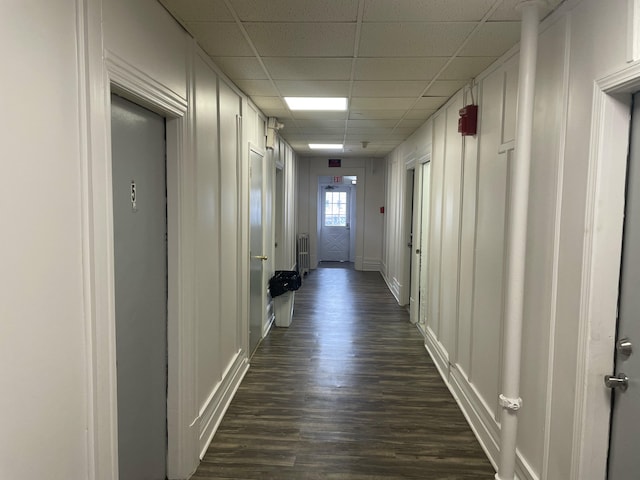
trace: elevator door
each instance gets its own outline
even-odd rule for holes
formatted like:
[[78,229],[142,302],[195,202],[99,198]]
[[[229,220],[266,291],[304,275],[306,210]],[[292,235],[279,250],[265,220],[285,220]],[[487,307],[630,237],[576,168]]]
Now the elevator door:
[[119,480],[162,480],[166,478],[167,429],[166,425],[167,367],[167,252],[165,126],[165,118],[112,94],[112,164],[114,243],[117,391]]

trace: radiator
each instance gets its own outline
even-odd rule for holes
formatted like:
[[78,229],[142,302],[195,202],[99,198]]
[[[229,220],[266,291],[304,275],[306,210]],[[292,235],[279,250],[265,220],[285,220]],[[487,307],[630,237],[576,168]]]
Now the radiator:
[[304,275],[309,273],[310,264],[309,249],[309,238],[308,234],[304,233],[298,235],[298,267],[300,275]]

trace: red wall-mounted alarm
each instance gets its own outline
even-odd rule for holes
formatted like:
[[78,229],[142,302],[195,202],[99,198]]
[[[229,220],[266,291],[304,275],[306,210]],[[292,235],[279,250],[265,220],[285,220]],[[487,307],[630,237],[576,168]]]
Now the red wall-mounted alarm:
[[464,136],[471,135],[475,135],[477,132],[477,119],[478,105],[468,105],[463,108],[459,110],[458,132]]

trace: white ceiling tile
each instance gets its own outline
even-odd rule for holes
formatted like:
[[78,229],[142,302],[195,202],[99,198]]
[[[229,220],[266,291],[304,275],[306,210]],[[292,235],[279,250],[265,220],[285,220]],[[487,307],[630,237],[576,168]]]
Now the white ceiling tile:
[[425,121],[437,111],[436,109],[411,109],[407,114],[405,118],[410,119],[420,119]]
[[383,97],[379,98],[375,97],[359,97],[355,98],[352,98],[350,107],[354,109],[373,110],[389,110],[408,109],[412,107],[416,99],[407,97],[403,98],[394,97],[394,98]]
[[358,0],[329,0],[317,1],[285,0],[231,0],[231,4],[242,21],[263,22],[307,22],[311,21],[324,22],[355,22],[357,18],[358,6]]
[[400,122],[400,123],[397,128],[403,131],[403,129],[410,129],[414,131],[423,124],[427,120],[419,119],[405,119]]
[[[521,13],[515,8],[521,0],[504,0],[494,13],[490,19],[490,21],[519,21],[521,18]],[[548,6],[543,6],[540,10],[540,19],[544,18],[547,15],[563,1],[561,0],[548,0]]]
[[419,97],[428,83],[427,81],[403,81],[397,80],[395,81],[355,81],[353,85],[352,96],[357,97]]
[[349,120],[364,120],[387,119],[398,120],[404,116],[406,110],[371,110],[355,109],[351,109],[349,115]]
[[483,71],[497,59],[497,57],[455,57],[439,78],[441,80],[469,80],[475,77]]
[[290,56],[305,57],[351,57],[353,53],[355,30],[355,24],[337,23],[245,23],[245,27],[256,48],[261,56],[282,57]]
[[343,124],[347,117],[347,112],[341,111],[294,111],[293,114],[298,121],[302,122],[306,120],[318,121],[331,120],[337,122],[342,120]]
[[478,21],[482,19],[494,2],[494,0],[366,0],[364,14],[364,22],[375,22],[396,21],[404,22],[419,21]]
[[449,97],[421,97],[415,107],[417,109],[437,109],[441,106],[447,101]]
[[235,20],[227,8],[223,0],[160,0],[161,3],[176,17],[184,22],[195,21],[230,22]]
[[445,65],[447,58],[441,57],[388,58],[357,58],[356,63],[355,74],[354,78],[357,80],[429,80],[435,77],[441,68]]
[[249,96],[263,96],[267,97],[272,96],[279,96],[277,91],[269,80],[236,79],[235,80],[236,84],[243,92]]
[[468,44],[464,47],[460,53],[461,56],[500,56],[520,41],[520,22],[490,22],[483,25],[474,35]]
[[254,55],[250,47],[244,38],[238,26],[234,23],[206,22],[188,22],[186,25],[188,30],[197,38],[200,45],[207,53],[210,57],[221,57],[226,56],[237,57]]
[[349,81],[318,81],[310,80],[306,81],[288,80],[277,80],[275,82],[283,97],[292,96],[337,97],[344,97],[348,96],[349,90]]
[[253,96],[252,99],[256,105],[264,112],[262,113],[268,114],[268,110],[280,111],[287,108],[279,97],[273,97],[269,96],[265,97],[259,96]]
[[309,118],[303,118],[297,119],[297,124],[300,129],[308,129],[324,127],[325,128],[344,129],[345,123],[345,119],[326,118],[318,117],[311,117]]
[[278,80],[349,80],[350,76],[352,61],[350,58],[311,58],[289,57],[264,57],[263,61],[272,78]]
[[358,54],[363,57],[392,57],[451,56],[474,28],[474,23],[370,23],[362,25],[361,40]]
[[432,96],[443,96],[450,97],[462,88],[469,81],[461,80],[439,80],[435,81],[427,91],[425,95]]
[[213,60],[215,64],[219,66],[222,71],[235,81],[237,79],[267,79],[267,76],[258,61],[255,57],[214,57]]
[[397,124],[398,120],[392,119],[380,119],[376,120],[349,120],[347,125],[349,129],[356,128],[376,128],[380,127],[385,128],[393,128]]

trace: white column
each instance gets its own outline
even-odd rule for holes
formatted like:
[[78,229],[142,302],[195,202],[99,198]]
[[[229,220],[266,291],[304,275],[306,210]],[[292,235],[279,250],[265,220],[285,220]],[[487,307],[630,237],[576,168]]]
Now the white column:
[[522,13],[515,149],[515,155],[513,160],[512,199],[509,221],[509,253],[507,277],[507,295],[503,352],[503,365],[502,392],[499,398],[502,407],[501,424],[500,458],[498,472],[495,477],[498,480],[515,480],[516,447],[518,420],[517,413],[523,403],[519,395],[522,339],[523,307],[526,245],[532,134],[539,19],[539,0],[523,0],[518,6]]

